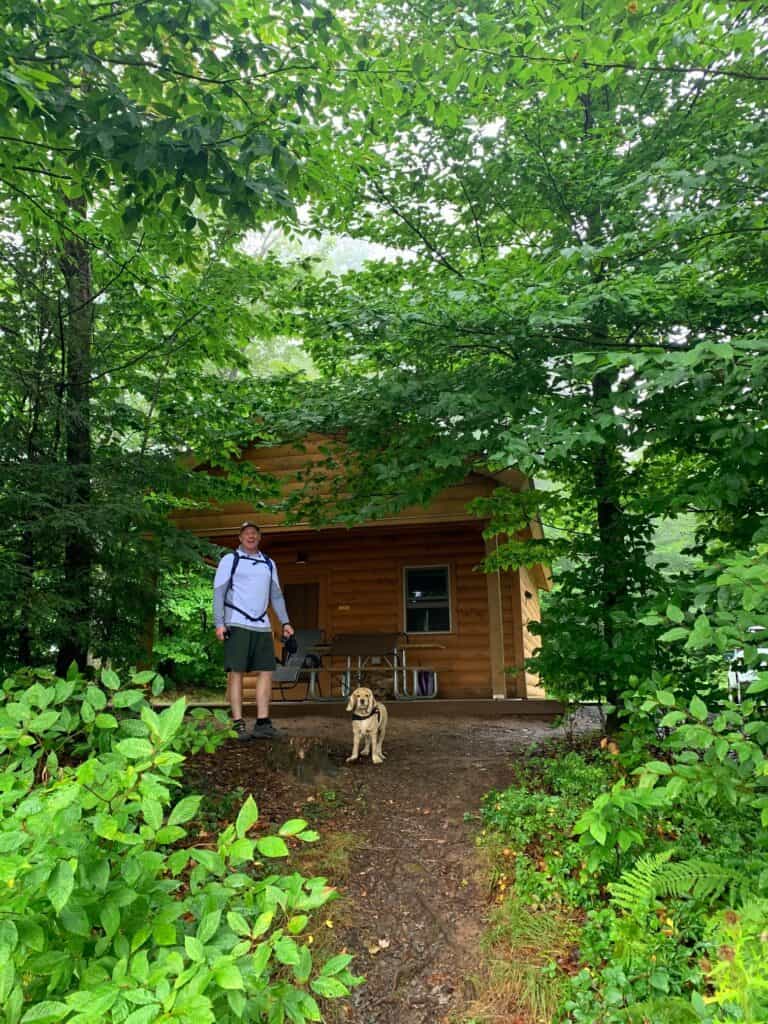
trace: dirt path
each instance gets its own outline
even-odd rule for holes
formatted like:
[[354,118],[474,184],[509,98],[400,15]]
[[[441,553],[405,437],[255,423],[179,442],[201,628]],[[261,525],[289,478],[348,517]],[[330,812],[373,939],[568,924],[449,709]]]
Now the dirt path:
[[352,737],[348,721],[317,717],[280,722],[289,739],[273,744],[228,744],[214,756],[193,758],[192,771],[209,792],[253,791],[265,824],[300,815],[314,822],[323,839],[296,863],[298,871],[326,874],[344,898],[328,907],[326,919],[318,925],[317,941],[337,951],[343,947],[355,954],[355,970],[368,980],[355,992],[340,1019],[353,1024],[438,1024],[454,1020],[473,995],[472,975],[479,961],[478,943],[488,905],[481,864],[473,843],[476,826],[464,821],[465,812],[475,812],[485,791],[509,784],[512,765],[533,745],[558,735],[549,724],[532,720],[459,720],[436,717],[427,723],[402,720],[391,723],[384,766],[374,766],[368,761],[345,765]]

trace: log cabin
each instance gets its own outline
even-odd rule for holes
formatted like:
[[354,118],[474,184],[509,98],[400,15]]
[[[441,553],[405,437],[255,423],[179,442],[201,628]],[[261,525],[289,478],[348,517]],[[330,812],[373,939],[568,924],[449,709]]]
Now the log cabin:
[[[539,592],[552,586],[546,566],[487,574],[478,569],[492,543],[483,539],[484,522],[466,509],[474,498],[490,495],[500,484],[520,492],[533,486],[531,481],[513,468],[499,473],[470,472],[461,483],[446,488],[425,506],[416,506],[350,527],[329,524],[320,528],[286,517],[284,500],[271,498],[259,506],[243,502],[174,513],[173,520],[179,526],[224,548],[235,548],[240,524],[246,519],[258,522],[262,531],[261,548],[276,564],[292,623],[296,629],[321,629],[326,639],[349,634],[404,633],[409,670],[419,670],[429,686],[432,672],[437,678],[438,699],[544,698],[536,676],[524,669],[524,662],[535,650],[539,638],[529,633],[528,624],[539,619]],[[323,461],[323,436],[307,436],[300,445],[250,446],[241,456],[278,479],[282,498],[308,486],[330,487],[328,480],[314,485],[305,482]],[[541,537],[541,525],[531,521],[527,535]],[[331,695],[332,680],[321,680],[320,689]],[[244,685],[246,700],[251,695],[247,676]]]

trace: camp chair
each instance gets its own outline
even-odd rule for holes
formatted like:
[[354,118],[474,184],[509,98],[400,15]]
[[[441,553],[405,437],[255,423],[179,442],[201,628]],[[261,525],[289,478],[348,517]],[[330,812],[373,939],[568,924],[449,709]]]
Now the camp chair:
[[317,667],[305,668],[304,663],[311,648],[320,642],[322,638],[322,630],[316,630],[298,629],[295,634],[297,651],[289,656],[285,665],[278,665],[273,673],[273,686],[279,687],[281,699],[286,700],[286,691],[304,684],[306,688],[303,699],[307,699],[311,689],[315,687],[316,681]]

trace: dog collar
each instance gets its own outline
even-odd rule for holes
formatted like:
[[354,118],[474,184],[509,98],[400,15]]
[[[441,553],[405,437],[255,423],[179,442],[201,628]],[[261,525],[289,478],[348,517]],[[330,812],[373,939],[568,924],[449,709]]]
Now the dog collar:
[[375,715],[379,716],[379,708],[375,707],[369,714],[365,715],[361,715],[353,712],[353,720],[366,720]]

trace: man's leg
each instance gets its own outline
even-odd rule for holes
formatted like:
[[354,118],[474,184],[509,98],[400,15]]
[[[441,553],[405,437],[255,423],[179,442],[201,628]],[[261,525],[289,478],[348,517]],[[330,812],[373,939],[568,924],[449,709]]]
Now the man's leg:
[[269,718],[269,711],[271,698],[272,682],[272,673],[268,671],[257,672],[256,687],[257,715],[258,719],[265,719]]
[[243,672],[229,671],[228,676],[227,694],[231,710],[232,724],[239,740],[246,740],[250,738],[248,733],[246,724],[242,717]]
[[253,728],[252,734],[255,739],[280,739],[283,734],[274,728],[269,717],[269,711],[272,688],[272,671],[259,671],[256,677],[257,721]]
[[243,672],[237,672],[231,671],[228,675],[228,688],[227,693],[233,721],[238,721],[242,719],[242,706]]

